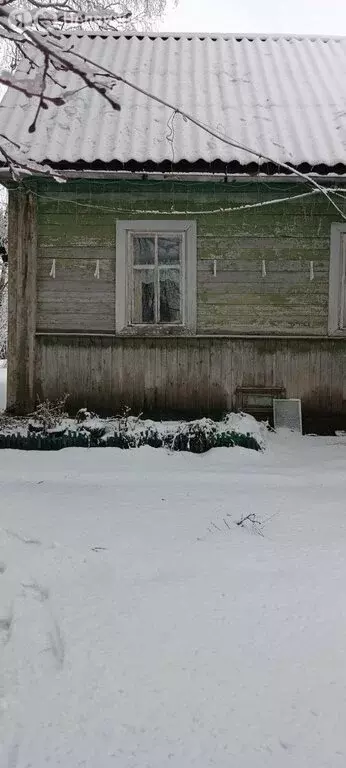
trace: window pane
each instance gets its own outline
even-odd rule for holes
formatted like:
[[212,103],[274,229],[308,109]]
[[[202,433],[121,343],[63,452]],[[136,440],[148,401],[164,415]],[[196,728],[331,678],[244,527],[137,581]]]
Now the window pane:
[[158,237],[158,262],[162,265],[179,264],[180,260],[181,246],[182,240],[181,236],[167,236],[163,237]]
[[160,269],[160,323],[172,323],[181,321],[180,290],[180,269]]
[[148,264],[154,264],[155,260],[155,240],[153,237],[141,236],[133,236],[133,259],[135,265]]
[[133,271],[133,315],[132,322],[136,324],[145,323],[155,323],[155,299],[154,276],[154,270],[137,269]]

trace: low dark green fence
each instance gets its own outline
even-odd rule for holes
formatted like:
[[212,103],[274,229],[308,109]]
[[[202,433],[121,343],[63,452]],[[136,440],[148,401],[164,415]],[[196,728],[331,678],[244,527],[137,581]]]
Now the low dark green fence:
[[153,431],[143,433],[127,432],[120,432],[112,434],[104,434],[102,429],[95,433],[82,430],[60,434],[29,433],[25,435],[19,434],[0,434],[0,449],[16,449],[28,451],[32,450],[39,451],[55,451],[67,448],[77,447],[88,448],[98,448],[112,447],[126,449],[139,447],[146,445],[156,448],[164,448],[175,451],[186,451],[199,454],[204,453],[215,447],[231,447],[238,446],[259,451],[261,447],[257,440],[251,434],[241,434],[234,432],[212,433],[206,433],[201,430],[188,433],[183,431],[172,434],[163,434]]

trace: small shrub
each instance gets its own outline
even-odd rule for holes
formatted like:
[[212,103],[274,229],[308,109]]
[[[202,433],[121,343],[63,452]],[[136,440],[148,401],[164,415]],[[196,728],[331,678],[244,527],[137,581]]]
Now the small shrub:
[[104,436],[106,432],[106,427],[101,424],[97,424],[97,423],[94,425],[91,423],[83,426],[83,430],[82,431],[86,434],[90,436],[94,442],[100,439]]
[[252,449],[258,451],[262,449],[258,442],[254,436],[248,433],[244,434],[233,431],[229,432],[225,431],[217,434],[216,438],[215,447],[232,447],[237,446]]
[[62,426],[63,420],[68,418],[68,415],[65,410],[68,394],[63,397],[51,403],[48,399],[42,402],[39,402],[34,411],[29,416],[29,423],[28,428],[29,432],[43,433],[46,434],[53,431],[60,434],[66,431],[66,428]]
[[98,415],[94,413],[89,411],[85,408],[81,408],[77,413],[75,419],[76,424],[77,428],[77,432],[84,432],[92,438],[93,442],[101,438],[105,435],[106,429],[105,424],[99,419]]
[[131,408],[128,406],[122,406],[121,413],[116,415],[115,419],[116,418],[118,422],[118,432],[121,433],[127,432],[130,430],[132,417],[131,416]]
[[93,413],[88,411],[87,408],[82,408],[78,410],[78,411],[75,418],[77,424],[82,424],[87,421],[91,419],[97,418],[96,414]]
[[217,425],[210,419],[202,419],[195,421],[179,424],[175,433],[168,435],[166,445],[175,451],[188,451],[200,454],[208,451],[216,445],[216,441]]
[[164,446],[164,442],[162,434],[161,434],[158,429],[155,425],[151,425],[147,427],[141,435],[142,442],[140,443],[143,445],[147,445],[154,448],[160,448]]

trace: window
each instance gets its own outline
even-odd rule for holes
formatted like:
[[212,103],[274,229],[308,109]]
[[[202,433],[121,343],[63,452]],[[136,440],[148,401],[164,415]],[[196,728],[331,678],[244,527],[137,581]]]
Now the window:
[[117,333],[147,333],[160,331],[168,333],[194,331],[196,321],[196,222],[186,221],[117,221],[116,279],[116,323]]
[[182,286],[184,274],[184,241],[182,233],[161,235],[129,232],[130,271],[129,280],[132,310],[131,324],[136,325],[152,323],[159,324],[183,324],[184,316],[183,295]]
[[329,327],[328,329],[330,334],[342,334],[346,333],[346,296],[345,292],[346,286],[346,224],[332,224],[331,231],[330,279],[329,282]]

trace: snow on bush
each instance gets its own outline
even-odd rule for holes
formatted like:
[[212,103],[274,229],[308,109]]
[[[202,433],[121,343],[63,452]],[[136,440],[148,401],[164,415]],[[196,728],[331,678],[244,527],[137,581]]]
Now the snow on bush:
[[243,434],[252,435],[258,442],[261,448],[265,448],[267,440],[267,435],[269,427],[269,422],[258,422],[252,415],[240,412],[240,413],[232,412],[227,414],[221,424],[223,424],[227,432],[234,432]]
[[42,432],[45,434],[56,431],[58,427],[59,433],[64,432],[65,428],[63,423],[68,417],[66,410],[66,403],[68,396],[66,395],[54,402],[47,400],[38,403],[33,413],[29,414],[28,432]]
[[65,397],[54,403],[47,401],[38,404],[35,410],[27,419],[15,420],[5,417],[0,421],[0,447],[53,450],[70,446],[116,447],[123,449],[137,448],[146,445],[156,448],[162,447],[174,451],[185,451],[201,454],[213,448],[240,446],[261,451],[265,446],[266,424],[260,424],[251,416],[240,414],[228,414],[223,421],[216,422],[208,418],[185,422],[157,422],[130,415],[129,409],[125,409],[122,414],[112,419],[102,419],[85,408],[79,410],[74,420],[67,417],[65,410],[67,397]]

